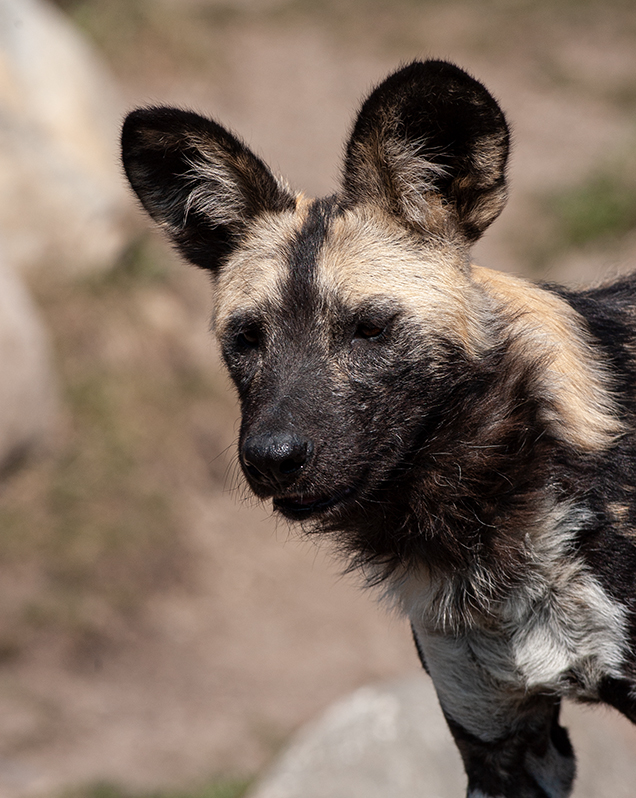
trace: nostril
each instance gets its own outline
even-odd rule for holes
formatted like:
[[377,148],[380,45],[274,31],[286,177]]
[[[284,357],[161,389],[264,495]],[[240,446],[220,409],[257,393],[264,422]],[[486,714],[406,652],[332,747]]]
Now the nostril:
[[302,469],[307,461],[313,449],[311,442],[294,436],[289,449],[288,456],[279,463],[279,470],[281,474],[286,475],[294,474]]
[[297,455],[293,458],[289,458],[281,462],[279,468],[280,472],[285,475],[294,473],[302,468],[306,461],[306,448],[302,454]]

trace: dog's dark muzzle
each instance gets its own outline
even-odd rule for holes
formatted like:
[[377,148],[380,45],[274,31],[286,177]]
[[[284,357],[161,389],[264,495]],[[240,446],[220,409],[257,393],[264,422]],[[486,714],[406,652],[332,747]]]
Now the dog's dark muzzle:
[[289,487],[294,483],[309,460],[313,451],[313,445],[310,440],[292,431],[270,431],[248,436],[243,442],[240,453],[242,463],[251,483],[263,490],[273,493]]

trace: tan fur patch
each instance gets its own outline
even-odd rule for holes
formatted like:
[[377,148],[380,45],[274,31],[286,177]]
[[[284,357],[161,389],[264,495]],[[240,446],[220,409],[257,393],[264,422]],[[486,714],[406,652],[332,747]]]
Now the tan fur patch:
[[591,451],[602,449],[611,444],[624,430],[617,416],[609,375],[590,342],[581,317],[560,297],[523,279],[474,265],[472,271],[475,280],[496,303],[496,312],[509,318],[511,332],[519,346],[531,356],[545,358],[544,389],[547,397],[551,399],[555,409],[554,417],[550,419],[562,439],[584,450]]
[[485,349],[484,327],[481,311],[484,305],[481,293],[472,283],[467,272],[464,251],[460,243],[449,239],[423,239],[419,246],[413,236],[389,216],[379,215],[378,210],[359,206],[334,219],[319,258],[318,280],[327,298],[333,296],[355,308],[370,299],[385,297],[396,299],[424,326],[429,322],[431,331],[462,344],[466,351],[476,356]]
[[229,316],[237,311],[248,311],[276,298],[279,294],[279,289],[287,274],[287,266],[282,256],[288,243],[302,227],[312,202],[302,194],[297,194],[295,211],[261,215],[251,228],[248,238],[222,268],[217,277],[213,322],[216,332],[220,333]]
[[636,533],[632,530],[626,530],[624,526],[629,520],[631,507],[627,504],[618,502],[612,502],[607,505],[609,513],[610,513],[614,521],[618,523],[621,533],[632,536]]

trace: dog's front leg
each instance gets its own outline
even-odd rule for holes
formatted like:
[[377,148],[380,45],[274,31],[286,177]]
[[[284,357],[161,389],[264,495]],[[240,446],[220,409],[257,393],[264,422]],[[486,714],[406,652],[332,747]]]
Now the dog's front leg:
[[468,779],[467,798],[565,798],[570,795],[575,771],[574,756],[567,732],[558,722],[559,702],[544,697],[542,702],[534,701],[534,707],[520,707],[518,717],[510,719],[513,728],[502,738],[484,740],[470,733],[446,712],[446,718],[463,760]]
[[518,689],[506,655],[507,647],[495,639],[489,640],[426,634],[414,629],[416,642],[420,656],[432,678],[448,724],[462,757],[468,778],[467,798],[566,798],[570,795],[575,772],[574,754],[566,731],[559,723],[560,698],[544,694],[528,695]]

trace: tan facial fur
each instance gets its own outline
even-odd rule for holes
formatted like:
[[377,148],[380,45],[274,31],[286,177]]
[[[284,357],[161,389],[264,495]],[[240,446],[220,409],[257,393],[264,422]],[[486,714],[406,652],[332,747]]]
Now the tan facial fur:
[[276,214],[270,213],[262,215],[252,226],[245,242],[232,256],[218,274],[213,315],[214,328],[219,333],[231,314],[239,310],[247,311],[264,303],[274,301],[278,295],[280,283],[286,278],[287,267],[284,255],[288,243],[301,228],[311,201],[299,193],[294,211]]
[[451,240],[423,239],[419,243],[405,228],[375,209],[359,206],[334,219],[319,259],[318,278],[326,298],[338,296],[341,301],[354,309],[366,300],[384,296],[399,302],[425,328],[430,328],[431,334],[460,342],[468,353],[477,357],[487,344],[481,312],[484,305],[480,293],[472,284],[467,274],[465,252],[460,243]]
[[[515,352],[544,363],[541,389],[550,401],[546,411],[557,436],[585,451],[604,449],[622,433],[606,370],[588,341],[580,316],[563,300],[554,294],[520,278],[474,265],[468,268],[465,245],[460,241],[430,237],[417,242],[410,232],[376,208],[360,205],[333,219],[316,264],[319,287],[327,300],[336,297],[353,309],[374,298],[385,297],[398,301],[425,331],[428,327],[432,335],[457,341],[471,356],[478,357],[491,342],[493,316],[505,318]],[[276,299],[288,269],[284,254],[288,244],[302,227],[311,201],[299,194],[294,212],[262,215],[255,223],[243,245],[218,274],[214,322],[220,332],[230,315],[238,310],[246,311]]]

